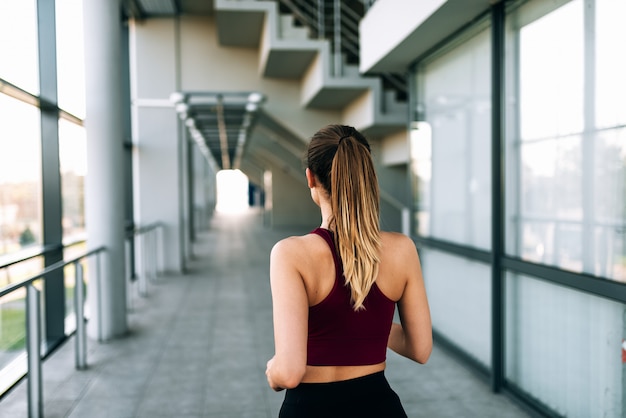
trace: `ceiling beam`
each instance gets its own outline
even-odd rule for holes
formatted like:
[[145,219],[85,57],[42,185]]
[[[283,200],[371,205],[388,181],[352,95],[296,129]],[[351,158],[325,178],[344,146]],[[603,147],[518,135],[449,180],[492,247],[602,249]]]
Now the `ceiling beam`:
[[224,114],[223,99],[221,95],[218,98],[218,102],[216,107],[217,113],[217,119],[219,134],[221,153],[222,165],[223,169],[230,169],[231,165],[228,146],[228,136],[224,119]]

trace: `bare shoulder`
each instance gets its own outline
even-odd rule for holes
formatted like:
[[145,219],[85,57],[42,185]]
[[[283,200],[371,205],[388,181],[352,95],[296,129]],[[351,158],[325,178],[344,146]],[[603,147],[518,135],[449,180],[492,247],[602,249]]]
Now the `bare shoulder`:
[[297,236],[290,236],[285,238],[284,238],[275,243],[272,249],[272,253],[277,252],[281,253],[283,252],[287,252],[297,247],[297,243],[301,237]]
[[390,270],[399,275],[403,276],[402,272],[417,270],[421,269],[419,257],[415,243],[411,238],[403,234],[394,232],[385,232],[381,234],[382,242],[381,261],[388,265],[391,265]]
[[296,259],[303,257],[315,250],[319,245],[319,239],[315,236],[311,234],[306,234],[308,235],[286,237],[275,243],[270,254],[272,258],[282,258],[286,257],[289,258],[293,257]]
[[[335,277],[331,274],[334,269],[332,255],[322,237],[312,234],[300,236],[292,236],[278,241],[272,248],[270,259],[270,279],[272,283],[291,282],[293,278],[301,279],[305,285],[308,294],[317,295],[318,290],[315,286],[320,285],[321,281],[315,279],[319,277],[331,277],[331,287]],[[332,270],[324,272],[324,267]],[[316,302],[310,300],[309,304]]]
[[387,256],[403,258],[417,254],[416,247],[412,239],[409,237],[403,234],[395,232],[381,232],[381,236],[383,253],[387,255]]

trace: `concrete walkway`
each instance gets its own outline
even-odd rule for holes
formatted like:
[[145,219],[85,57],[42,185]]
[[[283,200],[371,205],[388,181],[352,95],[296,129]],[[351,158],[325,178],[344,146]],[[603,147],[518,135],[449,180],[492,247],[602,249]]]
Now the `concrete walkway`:
[[[136,299],[129,317],[130,332],[127,337],[104,343],[88,342],[88,370],[74,370],[73,338],[44,362],[44,417],[98,418],[163,417],[269,418],[277,416],[284,395],[268,389],[264,373],[266,361],[273,353],[271,302],[268,274],[270,249],[277,240],[290,234],[301,234],[307,231],[270,230],[262,226],[260,214],[215,215],[209,230],[202,233],[194,247],[195,259],[191,262],[188,274],[162,277],[150,286],[149,297]],[[503,395],[493,395],[486,383],[436,345],[429,363],[423,366],[389,352],[387,377],[401,398],[410,417],[528,417],[527,413]],[[27,417],[26,380],[22,382],[0,401],[0,417]]]

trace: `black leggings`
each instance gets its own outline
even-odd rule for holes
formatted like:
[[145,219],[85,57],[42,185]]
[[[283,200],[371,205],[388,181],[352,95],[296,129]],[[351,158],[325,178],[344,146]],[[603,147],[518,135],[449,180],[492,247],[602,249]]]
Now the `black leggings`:
[[364,418],[394,418],[407,417],[399,398],[389,385],[383,371],[349,380],[327,383],[302,383],[294,389],[288,389],[279,414],[279,418],[290,418],[294,417],[303,418],[328,418],[332,417],[343,418],[355,417]]

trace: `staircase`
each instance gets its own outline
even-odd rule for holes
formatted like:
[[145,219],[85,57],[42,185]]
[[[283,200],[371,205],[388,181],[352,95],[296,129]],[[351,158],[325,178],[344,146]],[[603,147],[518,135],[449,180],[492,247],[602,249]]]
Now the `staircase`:
[[406,129],[407,95],[403,78],[395,75],[361,76],[358,69],[358,24],[365,10],[360,0],[336,2],[332,1],[311,2],[304,0],[281,0],[277,1],[257,0],[215,0],[214,5],[220,45],[259,49],[259,72],[265,77],[300,81],[300,103],[304,108],[341,110],[343,119],[342,123],[354,126],[368,136],[383,136]]

